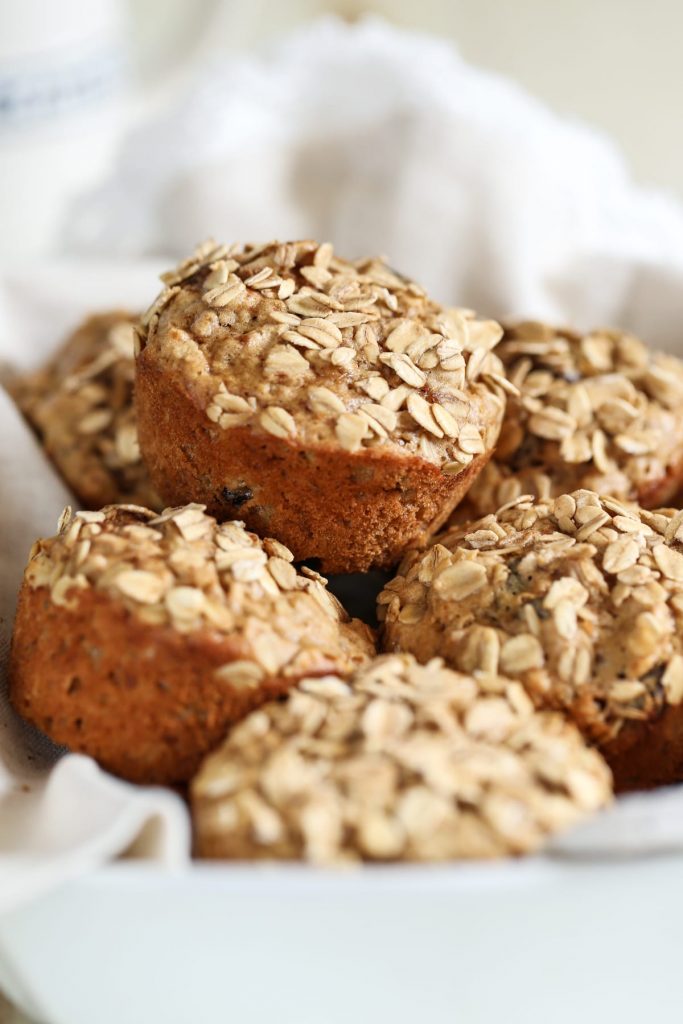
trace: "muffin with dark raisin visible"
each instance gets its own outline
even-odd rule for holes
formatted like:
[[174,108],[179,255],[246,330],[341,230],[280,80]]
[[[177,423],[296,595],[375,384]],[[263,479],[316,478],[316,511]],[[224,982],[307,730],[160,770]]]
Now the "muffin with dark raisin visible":
[[136,363],[136,392],[141,447],[154,483],[168,502],[200,501],[219,519],[239,518],[259,534],[274,536],[289,546],[297,559],[317,559],[324,572],[347,572],[392,566],[409,546],[424,543],[445,520],[489,458],[499,432],[507,384],[494,350],[502,329],[494,322],[476,320],[471,312],[445,308],[428,298],[420,287],[373,258],[350,262],[337,258],[331,245],[305,241],[242,247],[206,245],[165,279],[167,287],[142,320],[140,351]]

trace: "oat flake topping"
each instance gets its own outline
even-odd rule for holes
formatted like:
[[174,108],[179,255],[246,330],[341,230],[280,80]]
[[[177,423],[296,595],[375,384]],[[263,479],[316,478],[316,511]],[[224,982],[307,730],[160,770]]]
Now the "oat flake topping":
[[355,627],[335,597],[326,588],[326,579],[306,567],[297,573],[289,549],[274,539],[261,540],[236,521],[217,525],[200,504],[165,510],[161,515],[137,506],[109,506],[98,512],[63,512],[57,537],[35,542],[25,577],[31,587],[48,587],[53,603],[69,608],[82,592],[90,589],[105,593],[121,603],[139,619],[151,625],[169,625],[184,634],[204,630],[233,635],[244,643],[245,661],[233,661],[218,669],[228,683],[255,688],[266,674],[300,675],[320,663],[322,650],[345,648],[351,666],[362,661],[369,646],[364,626],[358,631],[362,638],[356,646]]
[[161,503],[152,487],[141,459],[133,404],[135,317],[125,312],[116,311],[94,315],[86,320],[44,368],[10,384],[11,390],[22,411],[39,435],[43,445],[70,487],[84,504],[92,508],[115,502],[134,502],[157,508]]
[[525,495],[478,521],[443,532],[426,552],[410,554],[378,598],[387,647],[413,651],[422,661],[437,654],[462,671],[505,674],[520,680],[539,704],[569,711],[586,735],[602,745],[614,739],[627,721],[655,720],[667,704],[679,704],[683,698],[683,510],[639,511],[585,489],[542,502]]
[[201,394],[208,419],[225,429],[245,425],[291,440],[334,443],[351,452],[390,445],[424,458],[455,474],[494,443],[506,392],[514,390],[501,374],[501,365],[493,350],[503,331],[496,322],[476,320],[471,310],[447,309],[429,299],[418,285],[394,272],[378,258],[349,262],[336,256],[331,245],[303,241],[241,247],[204,243],[192,258],[164,277],[166,288],[142,320],[141,344],[194,380],[193,394]]
[[600,330],[585,334],[530,321],[506,328],[504,339],[496,350],[518,395],[510,399],[495,456],[484,469],[468,495],[475,516],[485,514],[526,492],[543,499],[583,487],[650,506],[667,502],[677,488],[683,461],[683,363],[675,357],[652,351],[633,335],[614,330]]
[[340,863],[362,860],[435,860],[491,857],[534,850],[548,837],[610,801],[610,773],[599,755],[588,749],[575,728],[553,713],[535,711],[521,684],[493,675],[480,682],[445,668],[439,658],[422,667],[407,655],[378,658],[346,683],[334,676],[300,681],[284,703],[274,702],[253,713],[232,730],[222,748],[207,758],[192,786],[193,810],[200,855],[231,858],[300,858],[319,863]]

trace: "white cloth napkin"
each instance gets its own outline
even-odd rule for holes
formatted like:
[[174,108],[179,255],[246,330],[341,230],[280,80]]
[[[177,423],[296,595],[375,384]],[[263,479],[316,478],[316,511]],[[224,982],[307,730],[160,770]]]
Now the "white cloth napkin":
[[450,44],[432,37],[403,32],[373,18],[351,25],[332,18],[317,21],[254,54],[228,60],[204,57],[192,85],[163,112],[131,133],[108,183],[70,212],[67,240],[71,251],[102,256],[171,253],[184,256],[197,239],[211,234],[220,239],[328,238],[348,257],[381,253],[444,300],[469,305],[493,315],[545,316],[586,327],[610,323],[629,328],[664,348],[678,345],[683,314],[683,209],[673,197],[634,185],[620,154],[608,139],[583,125],[556,116],[512,82],[469,66]]
[[[406,35],[373,20],[353,27],[329,20],[300,31],[263,54],[208,68],[185,99],[129,139],[111,182],[72,211],[69,246],[90,259],[9,272],[0,281],[0,362],[22,369],[38,364],[83,313],[112,306],[144,307],[156,294],[155,267],[131,257],[163,251],[184,255],[197,240],[210,233],[223,240],[309,235],[334,240],[345,255],[384,251],[396,266],[416,276],[445,300],[471,303],[485,313],[540,315],[588,326],[608,321],[637,330],[654,343],[683,352],[678,326],[683,318],[683,210],[672,199],[634,187],[612,145],[584,127],[560,121],[510,83],[468,67],[449,46],[429,38]],[[61,753],[12,715],[0,680],[0,912],[128,850],[176,866],[188,859],[189,827],[185,805],[170,792],[127,786],[102,772],[88,758]],[[15,600],[26,556],[35,537],[53,533],[59,513],[69,497],[5,394],[0,393],[0,664],[4,664]],[[555,857],[617,856],[683,849],[683,786],[621,800],[612,810],[553,843],[548,854]],[[102,257],[127,257],[124,263],[101,262]]]
[[[168,790],[130,786],[101,771],[90,758],[66,754],[17,717],[8,703],[5,671],[16,598],[28,553],[35,537],[53,535],[61,509],[74,501],[43,454],[5,391],[0,387],[0,699],[0,913],[122,853],[155,858],[165,866],[176,866],[188,860],[190,839],[189,824],[184,802]],[[22,370],[42,362],[62,333],[88,309],[127,306],[140,309],[156,286],[154,269],[145,267],[123,268],[55,267],[15,273],[0,281],[0,364]]]

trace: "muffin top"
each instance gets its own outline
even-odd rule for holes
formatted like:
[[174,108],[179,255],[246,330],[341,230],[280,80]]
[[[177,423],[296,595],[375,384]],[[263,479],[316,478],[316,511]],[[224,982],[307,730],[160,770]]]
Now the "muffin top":
[[379,597],[387,646],[414,652],[422,661],[438,653],[462,671],[493,673],[499,671],[520,680],[538,703],[568,711],[586,735],[599,744],[610,744],[627,722],[656,720],[668,704],[678,705],[683,697],[683,511],[669,510],[639,511],[586,489],[539,503],[525,496],[479,521],[441,533],[427,552],[410,554]]
[[521,684],[493,674],[481,680],[449,670],[439,658],[422,667],[408,654],[378,658],[346,683],[334,676],[300,681],[286,701],[267,704],[233,728],[222,747],[206,759],[191,788],[199,855],[218,857],[302,858],[319,863],[492,857],[535,850],[550,836],[610,801],[610,773],[600,756],[588,748],[575,728],[556,713],[535,711]]
[[160,515],[141,507],[119,505],[96,512],[63,512],[56,537],[35,542],[24,579],[31,588],[48,587],[52,602],[67,609],[90,594],[104,595],[143,622],[188,633],[234,637],[237,646],[243,649],[245,661],[234,661],[220,669],[227,683],[255,687],[265,674],[298,675],[329,663],[329,652],[334,652],[338,671],[363,662],[374,650],[369,629],[355,619],[351,621],[320,575],[306,568],[296,572],[289,549],[275,540],[261,540],[236,521],[217,525],[199,504],[166,510]]
[[502,415],[505,389],[510,390],[493,350],[503,331],[496,322],[477,320],[470,310],[448,309],[431,300],[420,287],[374,258],[350,262],[335,256],[331,244],[301,241],[242,247],[205,244],[188,260],[165,277],[166,288],[142,320],[141,345],[146,357],[181,377],[208,418],[224,429],[244,426],[305,444],[331,444],[351,452],[370,450],[416,455],[454,474],[494,443]]
[[683,472],[683,361],[648,349],[636,336],[614,330],[601,330],[582,335],[569,330],[531,322],[506,328],[504,338],[496,350],[518,395],[510,398],[496,454],[476,481],[468,497],[476,518],[523,494],[531,493],[540,498],[555,497],[582,487],[625,500],[636,500],[649,507],[669,501]]
[[91,508],[117,502],[134,502],[160,509],[161,504],[149,480],[140,453],[133,402],[135,315],[116,310],[96,314],[85,320],[69,337],[45,367],[10,384],[10,389],[23,413],[37,432],[46,451],[81,502]]

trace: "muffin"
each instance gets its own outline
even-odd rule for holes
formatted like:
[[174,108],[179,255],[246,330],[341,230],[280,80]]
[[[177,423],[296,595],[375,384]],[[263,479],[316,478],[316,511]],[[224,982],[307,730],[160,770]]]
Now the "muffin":
[[408,546],[422,543],[443,523],[489,457],[500,428],[507,385],[493,350],[502,332],[497,323],[476,320],[471,312],[444,308],[427,297],[422,289],[374,258],[350,263],[335,256],[331,245],[306,241],[241,247],[206,245],[165,279],[167,287],[142,320],[140,350],[136,363],[136,395],[141,447],[153,482],[167,502],[200,501],[219,520],[239,518],[260,535],[272,535],[289,546],[297,560],[315,560],[324,572],[349,572],[392,566]]
[[181,783],[193,775],[203,755],[222,739],[228,725],[267,699],[281,694],[300,678],[335,672],[346,676],[375,652],[369,629],[357,621],[350,621],[317,572],[294,569],[291,553],[276,540],[260,540],[235,521],[218,526],[197,504],[169,510],[158,516],[150,510],[130,505],[62,515],[57,536],[36,542],[26,571],[16,618],[9,665],[10,697],[16,710],[57,742],[95,757],[109,771],[136,782]]
[[460,672],[502,673],[521,682],[539,707],[557,709],[570,716],[590,742],[598,746],[613,771],[617,789],[626,790],[673,782],[683,777],[683,510],[642,511],[584,489],[537,503],[524,497],[477,522],[442,533],[427,552],[410,555],[379,597],[386,649],[411,651],[423,662],[438,654]]
[[610,802],[610,772],[600,756],[588,748],[575,727],[553,712],[537,712],[520,683],[489,674],[484,681],[448,670],[438,658],[423,667],[404,654],[377,659],[346,682],[335,676],[302,680],[283,702],[270,702],[232,729],[221,748],[208,756],[190,787],[197,851],[203,857],[301,859],[326,864],[360,861],[437,861],[455,858],[487,858],[536,851],[547,838]]
[[584,488],[652,508],[669,503],[683,483],[683,361],[651,350],[633,335],[614,330],[601,330],[585,334],[532,322],[507,328],[497,352],[505,366],[506,374],[518,393],[509,399],[497,450],[457,512],[458,523],[481,517],[525,493],[543,499]]
[[38,371],[9,383],[10,391],[64,480],[85,508],[94,510],[111,503],[134,503],[160,509],[161,505],[140,456],[133,402],[135,315],[116,310],[90,316],[72,333],[50,361]]

